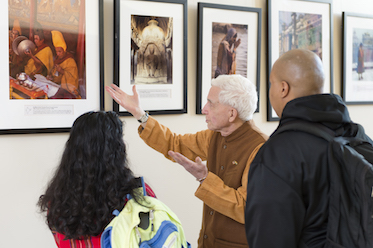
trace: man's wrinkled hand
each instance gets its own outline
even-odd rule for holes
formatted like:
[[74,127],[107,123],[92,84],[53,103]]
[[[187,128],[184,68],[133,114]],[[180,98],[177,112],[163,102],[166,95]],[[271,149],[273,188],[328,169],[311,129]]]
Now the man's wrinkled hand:
[[129,112],[137,119],[139,119],[145,112],[141,109],[139,96],[136,89],[136,86],[133,86],[132,89],[133,95],[130,95],[121,90],[119,87],[114,84],[110,85],[112,86],[106,86],[105,89],[116,102],[123,107]]
[[195,161],[193,161],[187,158],[183,155],[177,152],[169,151],[168,154],[170,156],[178,163],[181,165],[199,181],[199,180],[203,179],[207,176],[208,172],[207,166],[203,163],[200,157],[196,157]]

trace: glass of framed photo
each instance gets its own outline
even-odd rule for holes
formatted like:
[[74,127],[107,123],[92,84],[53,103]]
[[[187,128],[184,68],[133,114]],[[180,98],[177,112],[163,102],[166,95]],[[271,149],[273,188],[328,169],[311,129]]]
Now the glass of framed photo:
[[[186,113],[187,109],[187,0],[179,0],[139,1],[118,0],[114,0],[114,25],[114,83],[120,87],[123,91],[131,93],[134,85],[140,96],[142,107],[151,114],[175,114]],[[121,115],[129,115],[129,112],[121,106],[114,102],[113,109]]]
[[[269,76],[273,65],[278,58],[284,53],[292,49],[307,49],[316,53],[321,59],[323,63],[325,76],[324,93],[333,93],[333,69],[332,26],[332,0],[268,0],[268,55],[267,94],[268,94],[270,85]],[[279,119],[272,107],[268,95],[267,100],[267,121],[275,121]]]
[[102,0],[90,0],[89,4],[84,0],[77,1],[53,2],[44,0],[40,1],[23,1],[9,0],[1,10],[0,38],[3,44],[1,64],[1,74],[5,82],[0,85],[0,113],[2,117],[0,123],[0,134],[59,132],[69,131],[75,119],[84,112],[103,109],[103,44],[102,40],[103,4]]
[[343,82],[342,93],[344,101],[348,104],[373,104],[373,75],[372,71],[373,65],[373,16],[371,15],[343,12]]
[[[206,104],[209,90],[211,86],[211,80],[222,74],[239,74],[247,78],[256,85],[259,103],[260,80],[260,60],[261,38],[261,9],[255,8],[236,6],[205,3],[198,3],[198,35],[197,88],[197,98],[196,113],[201,115],[203,106]],[[259,112],[259,104],[256,111]]]

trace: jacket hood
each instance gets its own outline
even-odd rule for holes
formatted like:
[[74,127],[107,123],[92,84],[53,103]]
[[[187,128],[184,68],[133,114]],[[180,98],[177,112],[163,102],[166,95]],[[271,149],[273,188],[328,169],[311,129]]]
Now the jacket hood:
[[334,130],[338,129],[348,123],[352,123],[349,115],[348,110],[341,97],[337,95],[333,94],[319,94],[317,95],[312,95],[295,99],[287,103],[283,111],[282,116],[280,121],[280,125],[287,122],[292,120],[299,119],[311,122],[317,122],[322,124]]

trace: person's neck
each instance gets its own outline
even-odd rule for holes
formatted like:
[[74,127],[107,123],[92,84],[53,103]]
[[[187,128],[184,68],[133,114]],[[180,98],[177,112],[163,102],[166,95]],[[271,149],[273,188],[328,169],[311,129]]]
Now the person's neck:
[[224,130],[223,130],[220,132],[223,137],[226,137],[233,133],[235,131],[245,123],[244,121],[240,120],[238,121],[237,121],[233,123]]

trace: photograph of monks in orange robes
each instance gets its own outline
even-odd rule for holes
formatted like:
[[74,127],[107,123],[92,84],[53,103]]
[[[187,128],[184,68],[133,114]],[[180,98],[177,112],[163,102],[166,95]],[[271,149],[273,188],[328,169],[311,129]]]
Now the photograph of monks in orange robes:
[[8,0],[9,28],[9,69],[10,99],[86,99],[86,78],[85,71],[86,67],[85,54],[85,0]]

